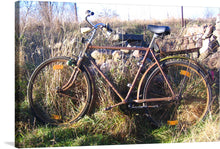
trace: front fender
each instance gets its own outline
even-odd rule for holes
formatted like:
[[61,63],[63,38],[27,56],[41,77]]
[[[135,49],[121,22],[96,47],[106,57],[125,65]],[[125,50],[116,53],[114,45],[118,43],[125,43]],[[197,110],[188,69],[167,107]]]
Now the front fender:
[[[88,73],[90,83],[92,88],[91,91],[92,95],[91,93],[91,102],[88,109],[87,114],[89,115],[93,113],[96,95],[95,86],[95,79],[92,71],[89,67],[89,65],[86,65],[90,62],[89,61],[87,57],[84,57],[83,60],[82,64],[79,66],[80,68],[81,69],[85,71],[86,71],[87,75]],[[72,66],[76,66],[78,61],[78,57],[74,55],[70,58],[69,57],[70,61],[69,60],[68,65]]]

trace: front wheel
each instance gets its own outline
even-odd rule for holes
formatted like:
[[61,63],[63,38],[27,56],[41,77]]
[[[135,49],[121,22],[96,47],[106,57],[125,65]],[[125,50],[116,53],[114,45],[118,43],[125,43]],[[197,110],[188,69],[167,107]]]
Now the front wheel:
[[[161,64],[162,69],[166,76],[176,96],[176,99],[169,101],[151,102],[147,103],[148,108],[149,107],[147,112],[155,123],[160,126],[165,124],[172,125],[177,125],[181,127],[188,127],[196,124],[204,118],[207,113],[209,109],[209,105],[211,100],[211,88],[208,82],[208,75],[203,72],[201,68],[196,65],[186,61],[179,61],[168,61]],[[144,89],[144,93],[143,95],[144,99],[156,98],[171,97],[171,92],[164,78],[161,73],[160,69],[157,67],[150,75],[145,84]]]
[[88,108],[91,101],[91,85],[89,77],[87,72],[82,68],[73,67],[66,64],[70,58],[64,57],[58,57],[47,60],[38,66],[31,76],[28,86],[28,97],[30,104],[31,108],[36,116],[38,118],[44,122],[49,123],[55,125],[66,125],[74,122],[78,120],[86,114]]

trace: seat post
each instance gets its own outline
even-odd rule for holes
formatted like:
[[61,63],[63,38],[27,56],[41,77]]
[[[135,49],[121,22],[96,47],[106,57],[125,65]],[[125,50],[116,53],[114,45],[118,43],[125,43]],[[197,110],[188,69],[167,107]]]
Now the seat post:
[[153,44],[155,40],[158,36],[158,35],[154,33],[153,37],[150,43],[149,48],[152,49],[153,48]]

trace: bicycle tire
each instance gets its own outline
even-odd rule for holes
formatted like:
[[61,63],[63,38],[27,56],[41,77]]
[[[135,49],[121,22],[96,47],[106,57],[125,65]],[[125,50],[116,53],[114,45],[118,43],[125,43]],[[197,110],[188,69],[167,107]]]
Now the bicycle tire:
[[[144,103],[149,107],[146,111],[156,125],[161,126],[166,124],[171,125],[176,125],[182,128],[186,128],[195,125],[203,119],[207,114],[209,110],[212,97],[211,87],[208,80],[208,74],[204,73],[200,67],[187,61],[174,60],[172,61],[168,61],[164,62],[160,65],[162,68],[173,90],[175,95],[178,95],[178,100],[164,101],[158,102]],[[153,98],[171,97],[172,96],[167,84],[164,79],[158,66],[149,76],[144,87],[143,96],[144,99]]]
[[[91,93],[92,91],[91,84],[88,73],[84,68],[85,66],[78,68],[67,65],[67,61],[71,59],[67,57],[55,57],[57,58],[52,58],[45,61],[38,66],[33,73],[30,79],[28,86],[27,94],[30,105],[33,112],[36,117],[43,122],[48,123],[54,125],[68,125],[79,120],[79,119],[85,115],[91,102]],[[60,88],[69,81],[71,74],[77,69],[78,71],[77,76],[73,84],[66,89],[66,90],[62,92],[58,92],[59,87]]]

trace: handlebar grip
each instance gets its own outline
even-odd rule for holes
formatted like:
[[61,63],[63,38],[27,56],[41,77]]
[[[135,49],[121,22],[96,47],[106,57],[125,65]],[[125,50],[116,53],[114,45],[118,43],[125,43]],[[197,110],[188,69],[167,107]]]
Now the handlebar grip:
[[107,31],[112,32],[113,31],[110,26],[108,22],[107,26],[106,24],[105,27],[107,30]]
[[95,13],[89,10],[87,10],[86,13],[87,16],[93,16],[94,14]]

